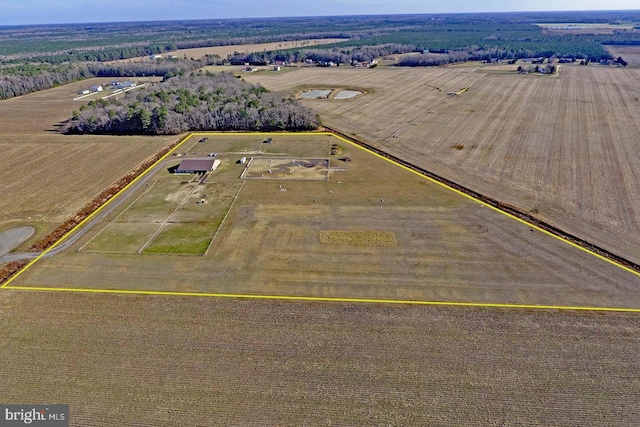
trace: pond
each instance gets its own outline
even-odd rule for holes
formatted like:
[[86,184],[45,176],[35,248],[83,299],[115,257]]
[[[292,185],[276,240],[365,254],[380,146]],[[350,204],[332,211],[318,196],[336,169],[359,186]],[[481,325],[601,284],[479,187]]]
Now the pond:
[[312,99],[327,98],[331,92],[330,88],[327,90],[312,90],[304,92],[300,94],[300,97],[306,99]]
[[346,99],[355,97],[362,94],[363,93],[359,91],[347,90],[342,90],[336,94],[334,98],[335,99]]

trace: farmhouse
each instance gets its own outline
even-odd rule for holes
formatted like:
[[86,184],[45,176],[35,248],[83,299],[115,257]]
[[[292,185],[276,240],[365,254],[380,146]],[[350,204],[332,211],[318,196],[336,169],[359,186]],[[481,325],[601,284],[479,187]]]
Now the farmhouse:
[[132,88],[136,86],[136,84],[130,81],[125,81],[123,82],[118,82],[114,86],[112,82],[113,89],[121,89]]
[[175,173],[193,174],[194,173],[202,173],[210,171],[214,171],[220,164],[220,160],[209,158],[204,159],[186,159],[182,160]]

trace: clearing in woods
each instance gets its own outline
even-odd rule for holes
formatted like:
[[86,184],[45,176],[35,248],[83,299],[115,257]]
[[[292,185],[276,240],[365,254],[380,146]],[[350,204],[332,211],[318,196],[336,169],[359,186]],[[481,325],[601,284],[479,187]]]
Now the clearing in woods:
[[[177,56],[181,58],[185,57],[197,59],[202,58],[206,55],[218,55],[223,59],[235,53],[247,53],[286,49],[300,48],[321,45],[343,42],[348,39],[342,38],[328,38],[326,39],[317,39],[297,40],[252,44],[216,46],[199,48],[182,49],[170,52],[163,53],[161,57],[165,57]],[[133,61],[139,62],[147,60],[151,61],[154,60],[146,56],[113,61],[108,63],[125,63]]]
[[[623,308],[640,309],[640,276],[468,198],[328,133],[310,134],[271,134],[273,143],[265,143],[263,134],[208,134],[193,134],[180,146],[186,158],[216,151],[221,166],[204,179],[200,176],[171,175],[170,170],[182,160],[174,156],[149,172],[149,183],[63,254],[39,260],[8,284],[7,288],[105,292],[146,292],[160,294],[362,300],[407,300],[427,303],[500,304]],[[268,179],[240,179],[252,162],[238,163],[241,157],[252,159],[330,159],[329,180]]]

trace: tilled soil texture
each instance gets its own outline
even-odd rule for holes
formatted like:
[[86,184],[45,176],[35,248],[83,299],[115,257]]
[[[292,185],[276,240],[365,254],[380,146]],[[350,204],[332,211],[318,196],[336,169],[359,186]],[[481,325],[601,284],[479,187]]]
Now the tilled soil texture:
[[640,360],[640,323],[636,315],[533,311],[510,311],[358,304],[255,301],[233,299],[148,297],[3,290],[0,294],[0,357],[3,361],[1,397],[2,402],[57,402],[70,404],[71,426],[152,425],[456,425],[633,426],[640,416]]

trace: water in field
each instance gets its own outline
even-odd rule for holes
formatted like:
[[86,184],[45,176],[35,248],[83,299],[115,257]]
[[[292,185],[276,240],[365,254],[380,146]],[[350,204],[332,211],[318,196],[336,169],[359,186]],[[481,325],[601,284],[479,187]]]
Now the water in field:
[[311,90],[301,93],[300,96],[301,98],[310,99],[314,99],[327,98],[328,96],[331,92],[331,90]]
[[359,91],[347,90],[342,90],[336,94],[334,98],[335,99],[346,99],[355,97],[362,94],[363,93]]

